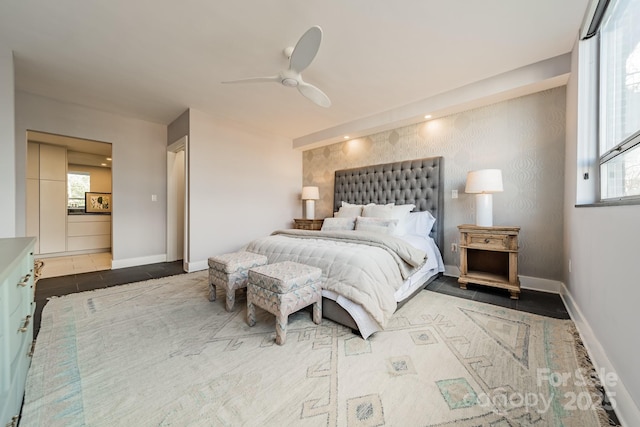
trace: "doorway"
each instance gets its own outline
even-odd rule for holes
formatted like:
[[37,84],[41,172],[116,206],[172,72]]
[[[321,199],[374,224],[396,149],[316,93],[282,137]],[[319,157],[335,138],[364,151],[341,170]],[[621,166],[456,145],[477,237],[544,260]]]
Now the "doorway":
[[[111,269],[112,237],[111,205],[112,179],[112,144],[37,131],[27,130],[26,214],[26,231],[28,236],[36,236],[35,254],[36,258],[45,260],[42,277],[54,277],[85,272]],[[106,203],[100,204],[99,209],[85,209],[87,195],[100,195]]]
[[189,253],[189,228],[188,201],[189,197],[188,188],[188,135],[181,138],[168,146],[167,157],[167,256],[166,262],[182,260],[184,271],[188,271]]

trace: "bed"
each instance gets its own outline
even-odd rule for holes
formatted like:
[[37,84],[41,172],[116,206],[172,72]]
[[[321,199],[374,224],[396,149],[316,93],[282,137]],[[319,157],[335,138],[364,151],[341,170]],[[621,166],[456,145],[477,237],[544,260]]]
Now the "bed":
[[[306,263],[322,268],[327,285],[323,290],[323,317],[348,327],[365,338],[384,328],[390,315],[445,271],[440,250],[443,246],[444,193],[443,188],[443,157],[433,157],[336,171],[334,189],[334,217],[342,214],[340,207],[367,206],[371,209],[386,209],[393,203],[396,210],[416,205],[411,214],[403,215],[402,226],[411,228],[416,224],[423,225],[422,219],[428,216],[435,220],[429,223],[430,233],[416,237],[412,232],[384,235],[367,231],[375,230],[381,220],[358,217],[359,232],[336,230],[323,231],[291,230],[280,230],[267,237],[249,243],[247,250],[266,255],[271,263],[286,260]],[[358,257],[374,260],[369,266],[356,266]],[[369,286],[369,279],[380,283],[381,290]],[[332,219],[332,224],[344,221]],[[372,306],[371,300],[376,303],[381,307]]]

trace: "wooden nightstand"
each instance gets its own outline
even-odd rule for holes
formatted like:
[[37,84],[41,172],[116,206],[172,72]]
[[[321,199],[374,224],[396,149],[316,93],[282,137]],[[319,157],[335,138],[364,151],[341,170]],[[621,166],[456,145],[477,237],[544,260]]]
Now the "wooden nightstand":
[[519,299],[520,283],[518,275],[518,236],[520,227],[510,227],[502,226],[484,227],[473,225],[458,225],[460,233],[460,266],[461,274],[458,280],[462,289],[466,289],[466,284],[471,283],[507,289],[512,299]]
[[294,229],[315,230],[321,230],[322,225],[324,220],[322,219],[294,219]]

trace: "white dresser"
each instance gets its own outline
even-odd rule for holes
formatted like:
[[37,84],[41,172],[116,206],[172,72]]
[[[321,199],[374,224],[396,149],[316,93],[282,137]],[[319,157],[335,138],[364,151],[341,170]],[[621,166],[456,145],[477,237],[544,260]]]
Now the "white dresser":
[[0,426],[16,426],[21,407],[25,388],[26,377],[31,361],[31,350],[33,339],[33,317],[35,309],[34,294],[34,261],[33,252],[36,239],[32,237],[26,238],[0,238]]

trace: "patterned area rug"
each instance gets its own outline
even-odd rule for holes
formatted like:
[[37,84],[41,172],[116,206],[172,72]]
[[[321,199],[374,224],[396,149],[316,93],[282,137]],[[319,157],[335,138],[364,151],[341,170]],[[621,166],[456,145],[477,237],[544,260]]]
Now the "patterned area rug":
[[46,305],[29,375],[21,426],[238,426],[385,426],[607,426],[597,392],[576,341],[573,322],[543,317],[430,292],[425,290],[397,312],[389,329],[364,340],[327,319],[315,326],[307,310],[292,315],[285,346],[274,345],[274,316],[257,308],[257,324],[250,328],[245,322],[246,304],[240,295],[232,314],[224,311],[224,297],[209,303],[206,271],[55,298]]

